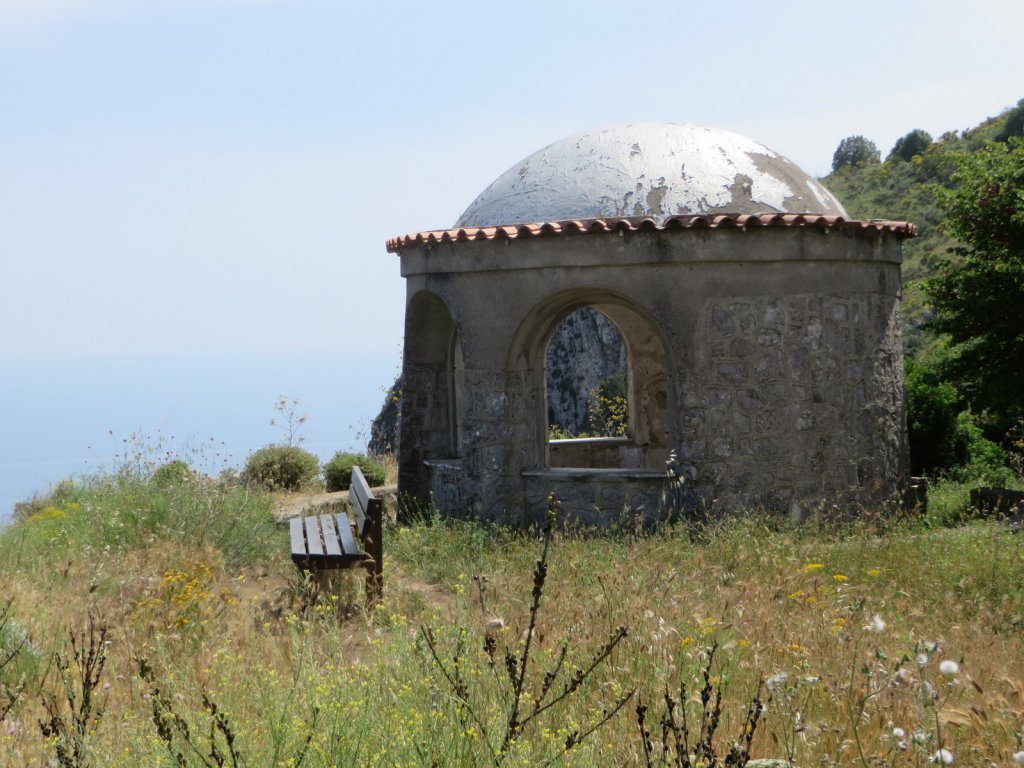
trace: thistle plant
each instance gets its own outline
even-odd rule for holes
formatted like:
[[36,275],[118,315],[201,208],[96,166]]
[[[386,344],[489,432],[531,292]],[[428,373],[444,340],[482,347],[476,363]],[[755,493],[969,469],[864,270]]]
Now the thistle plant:
[[[628,634],[626,626],[619,626],[583,665],[574,665],[567,662],[575,654],[568,641],[563,642],[547,668],[541,669],[533,657],[538,631],[538,620],[548,574],[548,559],[559,507],[557,500],[553,494],[548,501],[548,508],[542,532],[542,551],[534,567],[528,624],[520,642],[514,647],[504,643],[500,649],[496,631],[488,631],[483,638],[482,650],[492,677],[498,688],[504,712],[497,722],[488,717],[465,673],[468,630],[456,630],[454,651],[447,659],[433,630],[424,625],[422,635],[432,663],[450,689],[458,712],[464,723],[484,739],[491,764],[497,766],[504,762],[527,727],[554,716],[557,708],[571,698],[610,656]],[[561,746],[561,754],[569,752],[610,721],[635,694],[634,688],[620,695],[591,721],[568,731]],[[486,611],[483,579],[477,579],[481,608]],[[503,622],[493,619],[488,623],[491,630],[503,628]]]
[[708,651],[702,672],[703,679],[695,721],[690,719],[691,698],[685,680],[680,680],[678,695],[674,697],[667,687],[664,692],[664,709],[659,720],[660,740],[656,746],[648,725],[648,707],[641,701],[636,708],[637,722],[640,733],[646,767],[673,765],[679,768],[743,768],[750,759],[750,749],[764,706],[760,698],[760,687],[748,706],[740,733],[729,745],[723,758],[716,747],[716,734],[721,723],[722,687],[723,683],[720,677],[712,674],[715,654],[718,647],[716,642]]
[[14,668],[13,664],[29,640],[26,634],[8,644],[3,642],[8,636],[7,630],[10,619],[10,602],[5,602],[0,607],[0,722],[14,708],[24,689],[24,681],[12,682],[9,678],[6,670]]
[[[98,625],[90,612],[87,628],[79,633],[70,632],[72,655],[60,652],[54,654],[53,662],[58,676],[60,697],[43,694],[42,702],[48,718],[39,723],[43,735],[54,744],[58,764],[63,768],[83,768],[90,764],[86,741],[88,735],[100,721],[105,710],[105,701],[97,701],[100,682],[107,659],[107,625]],[[63,711],[62,701],[68,712]]]

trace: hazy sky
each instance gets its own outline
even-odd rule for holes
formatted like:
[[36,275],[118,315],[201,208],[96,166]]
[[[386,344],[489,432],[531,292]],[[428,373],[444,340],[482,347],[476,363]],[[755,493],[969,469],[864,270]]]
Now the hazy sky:
[[267,425],[277,394],[297,397],[310,415],[311,443],[321,456],[360,440],[359,431],[376,411],[398,365],[405,291],[397,257],[384,252],[387,237],[452,225],[479,192],[508,167],[548,143],[579,131],[629,121],[689,122],[743,133],[787,156],[813,175],[825,174],[841,138],[864,133],[886,153],[898,137],[918,127],[934,134],[975,125],[1024,98],[1024,4],[1016,0],[757,3],[459,2],[256,0],[0,0],[0,520],[17,499],[108,461],[129,431],[215,441],[235,461],[280,436]]
[[451,225],[480,190],[513,163],[551,141],[588,128],[639,119],[690,122],[744,133],[789,157],[815,176],[826,173],[839,140],[864,133],[886,153],[899,136],[918,126],[936,134],[973,125],[1024,97],[1024,56],[1019,52],[1024,3],[1002,2],[631,3],[589,2],[452,3],[271,0],[0,0],[0,356],[5,362],[271,355],[283,350],[308,355],[347,355],[399,345],[404,291],[396,257],[383,250],[387,236]]

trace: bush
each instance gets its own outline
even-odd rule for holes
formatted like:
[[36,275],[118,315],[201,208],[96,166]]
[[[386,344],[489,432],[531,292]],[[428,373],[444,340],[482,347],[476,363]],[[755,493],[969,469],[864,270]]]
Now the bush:
[[196,473],[185,460],[177,459],[165,463],[156,468],[153,474],[153,483],[159,487],[165,487],[185,483],[196,479]]
[[268,445],[258,450],[249,457],[241,474],[241,480],[246,484],[259,486],[271,490],[283,490],[294,491],[311,485],[318,478],[320,467],[318,458],[308,451],[297,446],[279,445]]
[[358,464],[370,486],[376,486],[383,485],[386,480],[386,471],[383,465],[364,454],[356,454],[339,451],[324,466],[324,478],[327,492],[347,490],[350,485],[352,467]]
[[1013,473],[1007,465],[1007,453],[1001,446],[985,437],[982,430],[976,423],[970,411],[962,411],[957,418],[956,425],[958,441],[965,445],[966,460],[964,464],[953,476],[957,479],[968,484],[1003,486],[1011,484],[1014,478]]

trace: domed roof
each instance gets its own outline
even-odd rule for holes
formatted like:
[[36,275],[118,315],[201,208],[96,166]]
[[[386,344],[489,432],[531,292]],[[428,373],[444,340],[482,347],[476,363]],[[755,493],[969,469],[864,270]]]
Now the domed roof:
[[841,204],[819,183],[786,158],[745,137],[727,131],[684,124],[664,123],[624,124],[568,137],[541,149],[505,172],[480,194],[458,220],[455,227],[484,227],[595,218],[643,216],[662,222],[672,216],[714,213],[811,213],[848,218]]

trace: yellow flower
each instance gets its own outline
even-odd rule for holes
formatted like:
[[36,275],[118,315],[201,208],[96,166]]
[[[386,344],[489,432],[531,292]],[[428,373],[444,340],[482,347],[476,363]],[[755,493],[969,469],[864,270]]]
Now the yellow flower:
[[823,570],[825,566],[821,563],[808,563],[803,566],[803,570],[808,573],[814,573]]
[[848,576],[840,573],[833,575],[832,579],[840,583],[848,581]]

